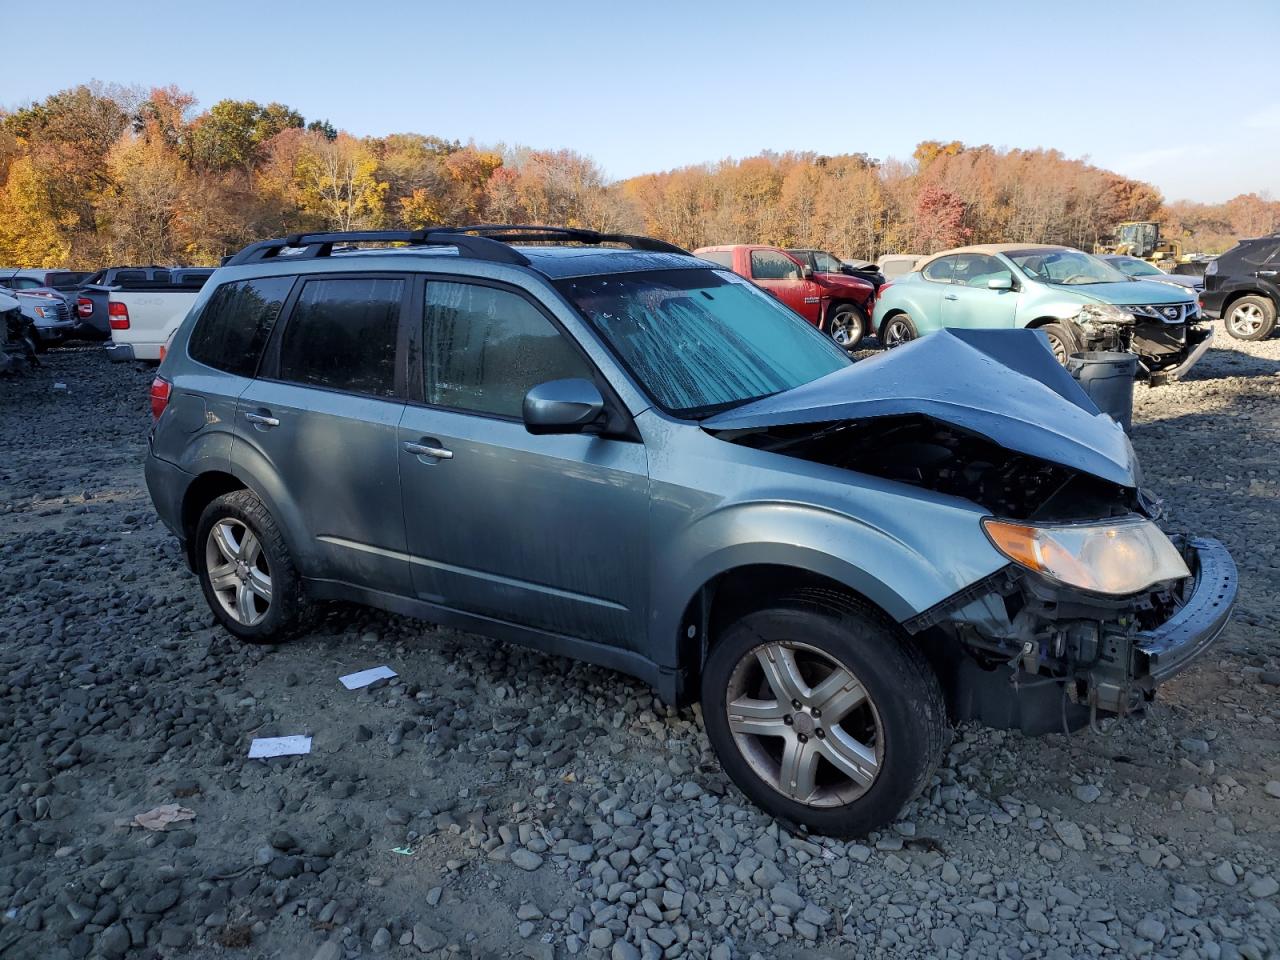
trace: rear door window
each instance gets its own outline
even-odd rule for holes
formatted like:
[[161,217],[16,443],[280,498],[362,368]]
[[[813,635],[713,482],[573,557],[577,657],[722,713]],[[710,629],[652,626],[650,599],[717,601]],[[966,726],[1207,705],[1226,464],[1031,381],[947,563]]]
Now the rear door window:
[[212,367],[241,376],[252,377],[256,372],[262,350],[294,282],[295,277],[273,277],[226,283],[219,286],[206,304],[192,334],[188,349],[191,358]]
[[524,396],[534,386],[551,380],[594,377],[591,365],[544,314],[523,297],[507,290],[475,284],[434,281],[427,283],[423,325],[424,396],[427,403],[453,409],[520,419]]
[[278,378],[290,382],[379,397],[396,396],[396,359],[399,323],[405,286],[404,278],[362,277],[306,280],[284,329],[280,350]]

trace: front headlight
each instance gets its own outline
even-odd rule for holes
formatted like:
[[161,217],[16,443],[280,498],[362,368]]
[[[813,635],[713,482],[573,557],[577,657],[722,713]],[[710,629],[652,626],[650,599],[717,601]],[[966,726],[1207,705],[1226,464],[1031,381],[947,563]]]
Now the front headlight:
[[1084,524],[1036,526],[987,518],[982,521],[984,529],[996,549],[1015,563],[1064,584],[1097,593],[1116,595],[1133,594],[1160,582],[1188,577],[1190,572],[1178,550],[1155,524],[1138,516],[1118,520]]
[[1081,323],[1098,322],[1117,324],[1132,324],[1134,320],[1132,313],[1113,304],[1101,303],[1092,303],[1081,306],[1075,317],[1076,321]]

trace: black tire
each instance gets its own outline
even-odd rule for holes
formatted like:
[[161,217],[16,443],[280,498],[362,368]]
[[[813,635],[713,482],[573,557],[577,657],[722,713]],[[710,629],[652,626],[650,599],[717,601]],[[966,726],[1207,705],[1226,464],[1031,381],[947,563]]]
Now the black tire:
[[1037,328],[1045,333],[1050,342],[1050,347],[1056,359],[1065,367],[1071,355],[1081,350],[1079,341],[1074,332],[1069,326],[1059,323],[1049,323]]
[[905,312],[899,312],[887,318],[882,325],[879,332],[879,338],[884,349],[892,349],[919,338],[918,330],[910,316]]
[[[192,550],[197,575],[209,607],[223,627],[240,639],[254,644],[272,644],[286,641],[303,626],[309,608],[299,575],[279,527],[256,495],[245,489],[219,496],[205,508],[197,524]],[[210,540],[211,531],[224,521],[247,528],[257,540],[263,558],[261,566],[268,574],[270,598],[258,622],[243,622],[237,619],[219,597],[210,574],[211,551],[215,549]]]
[[1277,316],[1276,304],[1268,297],[1260,295],[1248,295],[1232,303],[1223,316],[1224,326],[1231,337],[1244,341],[1260,341],[1270,336],[1275,329]]
[[826,320],[826,330],[831,339],[845,351],[854,351],[869,329],[869,323],[866,313],[854,303],[843,303],[834,306]]
[[[803,825],[813,832],[841,838],[859,837],[896,819],[904,806],[925,787],[949,743],[951,731],[942,690],[933,669],[908,638],[880,612],[842,593],[806,588],[766,608],[741,616],[716,637],[701,676],[702,713],[708,737],[729,777],[757,806],[786,823]],[[745,663],[750,670],[756,654],[771,644],[794,642],[803,636],[803,647],[822,652],[861,684],[874,715],[878,769],[869,785],[847,802],[838,797],[821,807],[790,798],[759,772],[759,752],[754,760],[740,747],[729,716],[730,690]],[[840,772],[828,761],[813,761],[815,770],[822,769],[830,782],[840,784]],[[794,731],[801,729],[799,712],[785,723]],[[752,742],[788,743],[769,735]],[[816,721],[810,710],[806,729]],[[836,742],[834,731],[822,743]]]

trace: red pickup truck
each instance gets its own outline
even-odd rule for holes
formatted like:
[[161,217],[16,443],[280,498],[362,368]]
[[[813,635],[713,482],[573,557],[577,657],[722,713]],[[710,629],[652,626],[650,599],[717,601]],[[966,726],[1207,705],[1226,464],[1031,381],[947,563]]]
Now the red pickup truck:
[[861,279],[837,273],[818,273],[781,248],[762,245],[723,245],[700,248],[693,255],[728,268],[753,282],[791,308],[847,350],[852,350],[869,331],[869,320],[874,304],[875,290],[873,284]]

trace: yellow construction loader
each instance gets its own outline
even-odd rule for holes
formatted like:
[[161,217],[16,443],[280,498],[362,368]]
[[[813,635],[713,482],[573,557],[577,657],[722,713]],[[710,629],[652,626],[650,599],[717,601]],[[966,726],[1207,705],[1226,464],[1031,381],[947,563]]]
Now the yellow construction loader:
[[1095,244],[1094,254],[1119,254],[1131,256],[1144,260],[1162,269],[1170,269],[1185,258],[1180,240],[1160,238],[1160,223],[1148,221],[1128,221],[1118,224],[1114,236],[1107,241]]

